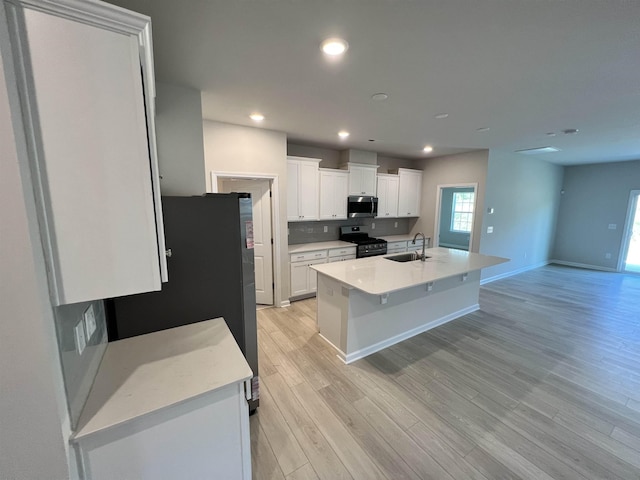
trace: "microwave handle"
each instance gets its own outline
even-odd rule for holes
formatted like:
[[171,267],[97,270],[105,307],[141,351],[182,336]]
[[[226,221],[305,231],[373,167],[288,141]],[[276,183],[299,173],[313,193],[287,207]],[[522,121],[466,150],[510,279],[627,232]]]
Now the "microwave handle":
[[371,215],[373,218],[374,213],[374,209],[375,203],[372,199],[371,204]]

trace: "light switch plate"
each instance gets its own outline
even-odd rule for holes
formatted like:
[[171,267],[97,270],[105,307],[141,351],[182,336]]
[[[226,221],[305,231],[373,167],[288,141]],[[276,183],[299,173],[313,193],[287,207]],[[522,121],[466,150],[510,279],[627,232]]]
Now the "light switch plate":
[[85,325],[86,333],[86,340],[90,340],[94,333],[96,329],[96,322],[94,309],[93,304],[90,304],[88,308],[84,311],[83,317]]
[[608,224],[608,229],[612,230],[616,230],[617,228],[617,224]]
[[372,230],[375,229],[375,224],[373,221],[371,224],[371,228]]
[[85,329],[83,319],[76,324],[74,328],[75,339],[76,345],[76,349],[79,355],[82,354],[86,346]]
[[487,233],[493,233],[493,226],[489,226],[488,228],[487,226]]

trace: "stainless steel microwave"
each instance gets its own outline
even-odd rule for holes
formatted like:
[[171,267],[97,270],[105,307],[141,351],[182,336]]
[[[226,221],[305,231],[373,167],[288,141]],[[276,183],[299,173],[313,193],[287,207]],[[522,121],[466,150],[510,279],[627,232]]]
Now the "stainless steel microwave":
[[378,205],[378,198],[371,196],[348,196],[348,205],[347,212],[349,218],[368,217],[374,217],[377,215]]

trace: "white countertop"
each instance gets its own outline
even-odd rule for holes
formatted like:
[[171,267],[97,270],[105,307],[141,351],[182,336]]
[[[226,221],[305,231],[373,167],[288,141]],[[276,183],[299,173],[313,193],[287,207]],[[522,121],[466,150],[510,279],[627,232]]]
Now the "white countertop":
[[293,245],[289,245],[288,250],[288,254],[293,254],[302,253],[315,250],[332,249],[337,248],[352,247],[356,247],[355,243],[346,242],[337,240],[335,241],[319,242],[300,244]]
[[73,438],[78,439],[99,431],[121,424],[133,419],[241,381],[251,378],[253,374],[223,318],[218,318],[109,343],[83,411]]
[[382,256],[378,256],[325,264],[318,264],[309,267],[321,273],[328,276],[348,286],[356,288],[370,294],[379,295],[404,289],[460,274],[477,270],[509,261],[505,258],[490,256],[463,251],[438,247],[426,250],[426,255],[431,257],[424,262],[416,261],[402,263],[389,260]]

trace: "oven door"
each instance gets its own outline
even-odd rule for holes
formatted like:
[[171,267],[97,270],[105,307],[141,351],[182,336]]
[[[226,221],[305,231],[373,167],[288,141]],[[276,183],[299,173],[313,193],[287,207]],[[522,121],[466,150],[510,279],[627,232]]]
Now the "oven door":
[[348,218],[369,217],[374,217],[377,215],[378,201],[378,197],[368,196],[348,196]]

